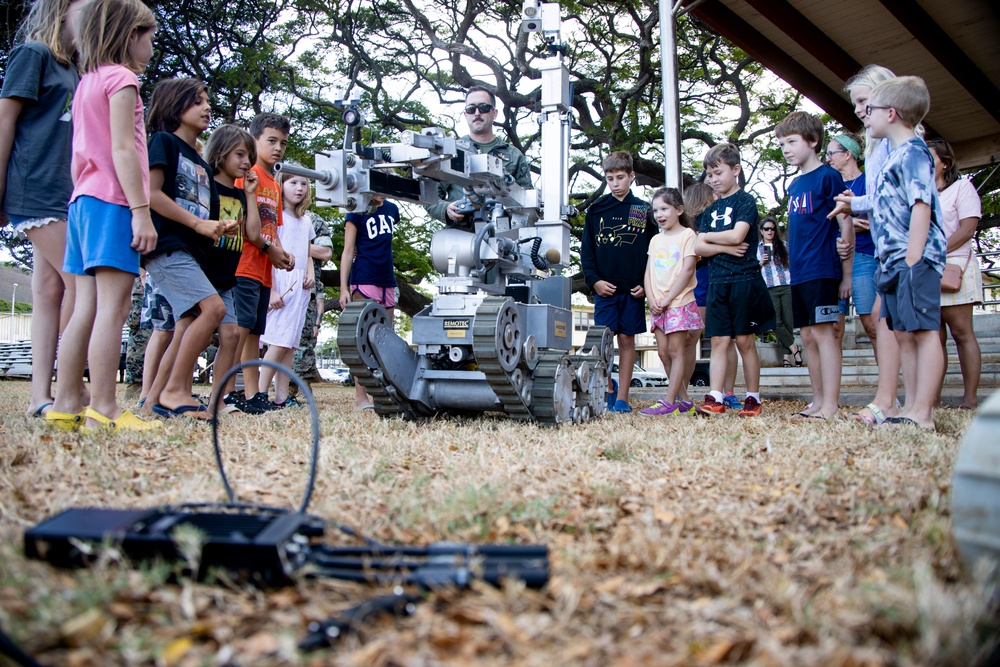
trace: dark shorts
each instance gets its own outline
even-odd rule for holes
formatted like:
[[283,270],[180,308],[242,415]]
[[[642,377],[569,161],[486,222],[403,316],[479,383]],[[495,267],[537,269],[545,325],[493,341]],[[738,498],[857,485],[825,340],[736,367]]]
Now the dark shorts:
[[910,332],[940,329],[941,274],[924,258],[910,268],[903,260],[888,269],[880,268],[876,275],[878,292],[882,299],[881,317],[887,319],[889,330]]
[[262,336],[266,327],[266,320],[270,297],[270,288],[264,287],[260,281],[249,278],[238,276],[236,279],[237,283],[233,290],[234,300],[237,317],[237,323],[240,328],[249,329],[250,335]]
[[606,327],[616,334],[633,335],[646,332],[645,300],[633,298],[629,293],[615,294],[610,297],[602,297],[595,294],[594,301],[594,321],[596,326],[602,326]]
[[728,337],[765,333],[774,329],[776,324],[775,311],[767,288],[762,277],[758,276],[755,280],[732,283],[709,284],[705,323],[705,336],[710,338],[723,336]]
[[839,321],[840,314],[839,301],[839,291],[840,281],[835,279],[818,279],[791,286],[793,322],[795,327],[799,328],[827,323],[835,323]]
[[699,307],[706,307],[708,291],[710,270],[708,265],[696,268],[696,284],[694,292],[696,305]]

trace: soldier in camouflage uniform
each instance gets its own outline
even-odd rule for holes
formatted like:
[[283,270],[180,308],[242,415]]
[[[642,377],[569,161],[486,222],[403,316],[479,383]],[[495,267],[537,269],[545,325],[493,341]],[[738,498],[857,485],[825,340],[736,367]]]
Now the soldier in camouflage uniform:
[[150,330],[140,329],[140,319],[143,301],[143,295],[144,289],[141,277],[136,277],[131,295],[131,306],[126,323],[128,330],[125,370],[126,396],[137,398],[141,389],[143,378],[143,367],[145,350],[151,333]]
[[[302,379],[310,382],[320,379],[316,365],[315,349],[317,342],[319,321],[322,316],[325,290],[321,280],[321,270],[323,265],[333,257],[332,241],[332,227],[328,221],[310,212],[313,221],[315,236],[310,245],[310,257],[314,259],[315,281],[307,311],[299,346],[294,356],[293,369]],[[294,384],[290,389],[295,390]]]
[[[533,188],[529,163],[523,153],[516,148],[495,135],[494,126],[497,115],[495,95],[485,87],[473,86],[467,90],[466,99],[465,117],[470,133],[461,138],[467,141],[471,141],[479,153],[487,153],[498,157],[503,161],[505,170],[517,184],[526,189]],[[425,207],[429,215],[451,227],[468,225],[454,207],[455,202],[464,196],[463,188],[454,184],[440,184],[439,189],[440,201],[436,204]]]

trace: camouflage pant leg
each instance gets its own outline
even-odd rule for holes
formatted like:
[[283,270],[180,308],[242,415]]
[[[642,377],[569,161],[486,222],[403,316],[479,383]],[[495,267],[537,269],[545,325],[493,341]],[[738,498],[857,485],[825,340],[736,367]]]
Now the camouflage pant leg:
[[126,384],[141,384],[143,379],[143,368],[145,349],[151,334],[151,330],[144,330],[139,328],[142,300],[132,299],[131,308],[126,323],[128,330],[125,377]]
[[315,349],[317,342],[317,338],[315,334],[315,328],[317,321],[317,308],[315,299],[311,299],[308,306],[299,346],[295,353],[293,364],[293,370],[305,380],[314,380],[319,378],[316,363]]

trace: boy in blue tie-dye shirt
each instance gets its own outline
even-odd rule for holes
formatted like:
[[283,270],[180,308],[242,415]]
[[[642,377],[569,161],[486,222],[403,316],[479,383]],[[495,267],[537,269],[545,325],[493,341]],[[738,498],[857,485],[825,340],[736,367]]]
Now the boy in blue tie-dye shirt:
[[886,421],[893,423],[915,425],[928,430],[934,430],[933,408],[938,399],[944,368],[944,357],[939,337],[941,277],[946,258],[947,241],[941,224],[942,215],[935,182],[934,162],[927,146],[914,130],[929,110],[929,95],[923,79],[907,76],[886,80],[871,91],[867,113],[872,138],[889,138],[893,150],[875,182],[871,227],[880,264],[876,277],[877,287],[883,303],[882,312],[900,347],[906,402],[898,416]]

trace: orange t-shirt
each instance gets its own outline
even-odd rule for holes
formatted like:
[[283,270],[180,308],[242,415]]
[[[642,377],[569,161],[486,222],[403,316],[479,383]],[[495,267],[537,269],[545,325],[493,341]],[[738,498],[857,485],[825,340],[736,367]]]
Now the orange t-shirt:
[[[274,243],[278,240],[277,227],[282,225],[281,187],[273,177],[256,163],[252,168],[258,175],[258,185],[256,191],[256,197],[259,213],[262,237]],[[235,276],[256,279],[269,288],[272,284],[272,265],[266,253],[260,252],[258,248],[250,243],[244,243],[239,264]],[[235,188],[243,188],[243,179],[236,179]]]

